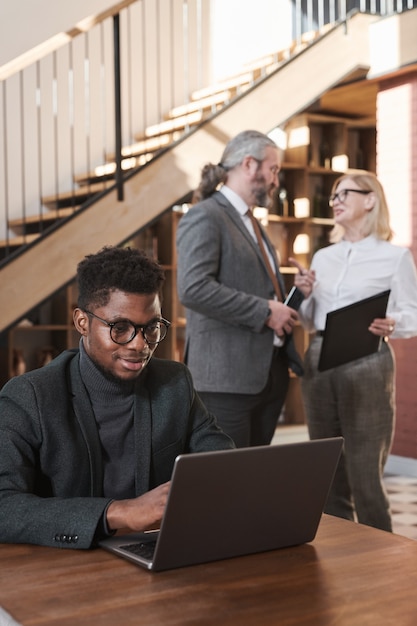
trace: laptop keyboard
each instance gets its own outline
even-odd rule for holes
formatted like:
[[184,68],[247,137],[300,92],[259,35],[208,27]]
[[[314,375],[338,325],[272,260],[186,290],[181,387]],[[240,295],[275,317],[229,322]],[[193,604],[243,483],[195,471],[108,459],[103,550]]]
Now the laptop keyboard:
[[123,550],[125,550],[136,555],[149,560],[152,560],[156,545],[156,541],[150,541],[146,542],[143,542],[125,545],[123,546]]

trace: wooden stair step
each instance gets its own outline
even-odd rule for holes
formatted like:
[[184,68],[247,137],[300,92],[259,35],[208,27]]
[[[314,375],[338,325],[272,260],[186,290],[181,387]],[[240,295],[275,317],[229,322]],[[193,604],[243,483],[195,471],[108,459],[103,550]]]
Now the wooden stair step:
[[[312,31],[304,34],[300,43],[261,58],[247,65],[244,72],[209,87],[194,91],[191,95],[191,102],[170,109],[163,122],[147,127],[144,135],[136,136],[137,141],[133,144],[122,148],[122,169],[126,171],[142,165],[151,160],[156,152],[178,139],[186,128],[200,123],[206,115],[214,112],[229,102],[232,98],[245,92],[254,81],[273,72],[294,53],[302,49],[317,37],[318,32]],[[91,171],[74,177],[74,182],[81,186],[90,185],[100,181],[110,181],[114,179],[116,167],[114,153],[109,153],[106,157],[107,163]]]
[[246,65],[244,69],[250,71],[255,80],[261,77],[267,73],[267,69],[270,68],[276,69],[282,63],[276,56],[272,54],[267,56]]
[[263,75],[275,70],[282,62],[288,58],[290,54],[290,50],[285,50],[274,54],[268,55],[251,63],[246,65],[243,72],[202,89],[196,90],[191,94],[191,100],[196,101],[211,97],[225,91],[233,91],[234,95],[238,95],[242,90],[245,91],[258,79]]
[[235,90],[227,89],[229,90],[223,90],[215,94],[200,98],[198,100],[194,99],[190,102],[171,109],[165,119],[171,119],[181,117],[188,114],[203,110],[209,109],[213,112],[217,111],[218,106],[223,105],[230,100]]
[[30,234],[22,235],[17,235],[13,237],[8,239],[0,240],[0,249],[13,248],[17,248],[23,245],[28,244],[34,241],[41,236],[39,233],[34,233]]
[[[218,94],[202,99],[198,102],[191,102],[171,110],[168,115],[168,119],[158,124],[148,127],[145,131],[145,135],[136,137],[137,141],[133,144],[122,148],[122,169],[126,171],[146,164],[161,149],[166,147],[181,136],[182,132],[188,127],[200,123],[204,118],[204,110],[210,115],[212,107],[225,104],[232,94],[231,90],[224,90]],[[107,163],[101,166],[97,166],[94,170],[74,177],[74,182],[81,186],[94,183],[100,180],[113,180],[116,168],[114,153],[108,153],[107,158]]]
[[102,182],[90,185],[83,186],[71,191],[43,197],[42,202],[46,207],[54,209],[57,208],[69,207],[73,208],[76,206],[81,204],[87,200],[92,196],[103,191],[108,188],[114,185],[114,181],[109,181],[103,180]]
[[[152,137],[144,137],[132,144],[122,148],[122,157],[127,159],[131,157],[145,157],[148,161],[159,150],[169,145],[172,141],[169,134]],[[115,158],[115,153],[108,153],[106,156],[108,163],[114,162]],[[150,158],[147,158],[148,154]]]
[[288,50],[269,55],[245,66],[244,72],[204,88],[192,92],[191,97],[192,101],[202,100],[206,98],[213,97],[217,94],[227,91],[231,92],[231,95],[238,95],[249,88],[253,83],[264,74],[274,71],[281,63],[289,57],[290,52]]
[[[113,161],[109,161],[108,163],[98,166],[89,172],[75,176],[74,178],[74,182],[81,186],[90,185],[102,181],[110,181],[115,179],[116,163]],[[143,165],[153,158],[154,153],[147,152],[138,156],[122,159],[121,167],[123,171],[127,171]]]
[[276,70],[279,66],[293,55],[301,51],[330,28],[326,27],[318,31],[310,31],[303,33],[299,42],[295,41],[288,47],[271,54],[263,57],[245,66],[244,71],[241,73],[204,88],[196,90],[191,94],[191,100],[198,100],[206,98],[227,90],[239,90],[239,88],[247,88],[256,80],[264,74],[268,74]]
[[27,217],[10,220],[8,224],[9,228],[18,231],[27,227],[35,227],[41,225],[53,223],[57,220],[62,219],[71,215],[77,210],[79,209],[79,205],[74,208],[70,207],[58,209],[51,211],[47,211],[41,214],[33,215]]
[[207,87],[194,91],[191,95],[191,100],[201,100],[225,91],[237,91],[241,88],[250,86],[253,79],[251,72],[245,72],[245,73],[226,79]]
[[198,112],[191,113],[187,115],[181,116],[172,120],[167,120],[155,125],[150,126],[145,129],[145,134],[135,138],[140,141],[148,137],[155,137],[163,135],[167,135],[175,137],[177,132],[180,134],[190,127],[198,125],[204,118],[203,112],[197,111]]
[[[153,158],[156,153],[180,137],[185,130],[202,122],[206,117],[226,104],[234,97],[241,94],[260,78],[273,72],[286,60],[309,45],[322,33],[312,31],[304,34],[299,42],[293,42],[290,47],[258,59],[247,65],[242,73],[203,89],[194,91],[191,95],[191,101],[170,110],[163,122],[146,127],[144,135],[135,137],[135,143],[122,148],[122,169],[126,171],[143,165]],[[24,228],[29,231],[39,225],[48,224],[71,215],[84,202],[94,195],[113,185],[116,169],[115,154],[108,154],[106,163],[88,172],[74,176],[74,182],[79,186],[71,191],[43,197],[42,202],[44,206],[55,211],[23,219],[12,220],[8,226],[17,232]],[[29,242],[38,237],[39,233],[29,233],[13,237],[7,245],[19,246]]]

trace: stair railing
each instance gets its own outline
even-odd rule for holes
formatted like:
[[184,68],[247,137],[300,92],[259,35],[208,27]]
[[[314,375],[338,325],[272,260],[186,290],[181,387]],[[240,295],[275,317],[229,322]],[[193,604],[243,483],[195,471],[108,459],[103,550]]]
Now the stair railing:
[[[153,142],[146,135],[146,128],[161,122],[163,113],[184,102],[184,94],[208,84],[208,64],[201,40],[209,22],[202,8],[206,0],[123,0],[117,4],[117,12],[113,15],[108,12],[94,21],[92,25],[60,37],[60,46],[31,62],[27,61],[14,72],[0,73],[0,237],[5,243],[0,253],[0,266],[23,251],[13,244],[35,245],[34,239],[49,232],[56,219],[71,216],[93,192],[102,192],[116,181],[119,199],[123,198],[123,175],[125,170],[145,162],[160,148],[157,137]],[[138,141],[139,135],[144,149],[127,159],[121,149]],[[98,186],[92,182],[96,168],[109,172]]]
[[[173,140],[192,129],[199,115],[185,114],[183,126],[162,134],[149,135],[147,130],[160,124],[168,111],[190,102],[191,94],[210,84],[210,51],[204,41],[208,40],[210,0],[121,0],[114,11],[99,16],[94,22],[64,36],[66,43],[6,76],[0,73],[0,239],[6,242],[0,250],[0,267],[56,227],[56,219],[68,218],[96,193],[102,193],[116,183],[119,200],[123,198],[123,180],[125,171],[142,165],[166,145],[166,136]],[[308,34],[327,25],[344,19],[352,9],[384,15],[417,7],[417,0],[293,0],[292,31],[296,45],[308,41]],[[95,171],[103,171],[99,185],[95,181]],[[261,74],[252,71],[252,82]]]

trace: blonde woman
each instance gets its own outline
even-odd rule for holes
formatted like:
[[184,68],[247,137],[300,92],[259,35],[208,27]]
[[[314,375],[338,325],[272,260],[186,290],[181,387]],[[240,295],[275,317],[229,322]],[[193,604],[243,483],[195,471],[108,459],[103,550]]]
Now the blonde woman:
[[[392,233],[384,190],[374,174],[361,171],[344,174],[335,181],[329,201],[333,210],[335,225],[331,239],[333,244],[320,250],[314,255],[310,269],[306,270],[293,260],[299,271],[294,282],[303,292],[306,298],[299,312],[302,323],[310,331],[315,333],[305,357],[305,374],[302,380],[302,390],[310,438],[314,439],[342,435],[345,440],[344,450],[326,507],[328,513],[389,531],[392,529],[389,505],[383,483],[384,468],[391,446],[394,428],[395,410],[395,356],[389,342],[389,337],[406,338],[417,335],[417,281],[415,265],[410,250],[390,243]],[[322,372],[317,369],[326,317],[328,312],[376,294],[391,289],[386,317],[373,320],[368,331],[384,339],[377,353]]]

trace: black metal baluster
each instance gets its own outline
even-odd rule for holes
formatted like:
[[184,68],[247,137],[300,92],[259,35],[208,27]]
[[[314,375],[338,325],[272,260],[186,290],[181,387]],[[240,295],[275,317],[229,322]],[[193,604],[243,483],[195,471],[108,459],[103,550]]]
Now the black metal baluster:
[[118,201],[123,201],[124,197],[123,178],[121,164],[122,137],[121,136],[121,87],[120,64],[120,16],[118,14],[113,17],[114,51],[114,86],[115,108],[115,153],[116,169],[115,176],[117,191],[117,197]]

